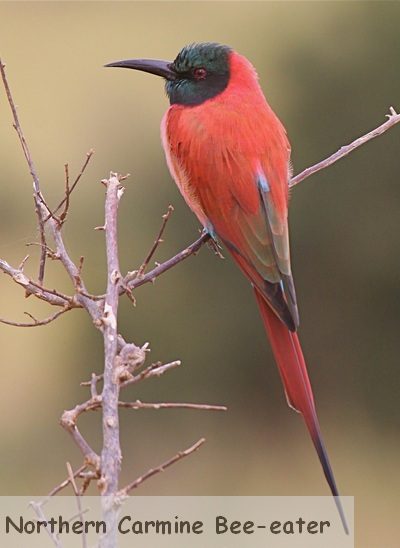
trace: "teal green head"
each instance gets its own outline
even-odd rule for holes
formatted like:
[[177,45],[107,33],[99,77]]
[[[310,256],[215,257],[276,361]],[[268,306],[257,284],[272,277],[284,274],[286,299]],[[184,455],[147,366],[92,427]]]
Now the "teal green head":
[[228,85],[230,76],[229,59],[231,48],[225,45],[211,43],[197,43],[186,46],[181,50],[173,62],[154,60],[135,59],[115,62],[105,65],[109,67],[120,67],[143,71],[158,75],[165,79],[165,88],[171,104],[180,104],[190,106],[198,105],[222,92]]

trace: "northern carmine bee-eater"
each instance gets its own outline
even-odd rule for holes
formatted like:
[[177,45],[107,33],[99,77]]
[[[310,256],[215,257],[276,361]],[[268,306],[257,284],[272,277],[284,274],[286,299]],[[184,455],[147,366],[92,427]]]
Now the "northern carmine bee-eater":
[[186,202],[209,234],[223,243],[253,287],[263,321],[281,376],[289,405],[302,414],[319,457],[326,478],[337,505],[346,531],[347,527],[333,474],[322,438],[311,386],[296,329],[300,325],[290,261],[288,229],[288,209],[290,169],[290,146],[285,129],[266,101],[259,84],[256,72],[250,62],[227,46],[214,43],[199,43],[184,47],[173,62],[137,59],[114,62],[105,66],[129,68],[154,74],[163,77],[170,105],[161,123],[162,140],[169,169]]

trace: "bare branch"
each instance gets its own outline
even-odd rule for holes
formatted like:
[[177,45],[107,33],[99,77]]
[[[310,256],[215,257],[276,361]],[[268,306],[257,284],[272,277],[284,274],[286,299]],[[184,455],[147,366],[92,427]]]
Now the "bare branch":
[[[132,290],[148,282],[154,282],[156,278],[168,270],[172,268],[187,258],[197,253],[205,242],[207,242],[211,237],[206,231],[198,239],[186,248],[176,255],[155,268],[141,278],[135,278],[134,274],[130,273],[124,278],[123,285],[128,287]],[[121,292],[124,291],[122,287]]]
[[71,297],[58,291],[55,289],[44,288],[43,286],[31,280],[31,284],[35,287],[40,290],[45,290],[46,294],[50,294],[60,298],[70,303],[72,305],[74,301],[73,297]]
[[[81,501],[81,496],[76,484],[74,474],[71,466],[69,462],[66,463],[68,475],[76,498],[78,513],[79,518],[83,521],[83,511]],[[83,529],[82,536],[82,547],[87,548],[87,542],[86,533]]]
[[78,406],[72,410],[68,411],[64,411],[60,421],[61,426],[71,435],[76,445],[77,445],[85,459],[85,463],[93,467],[96,471],[100,470],[100,458],[97,454],[83,437],[78,428],[76,424],[76,416],[77,418],[76,410]]
[[161,362],[157,362],[149,366],[137,375],[121,383],[121,389],[129,385],[135,384],[145,379],[157,376],[158,377],[168,371],[177,367],[181,365],[181,360],[176,360],[163,365]]
[[388,116],[388,120],[368,133],[360,137],[348,145],[343,146],[335,153],[318,163],[306,169],[291,179],[289,186],[292,187],[298,184],[307,178],[321,170],[326,168],[352,152],[357,148],[363,145],[372,139],[381,135],[395,125],[400,122],[400,114],[397,114],[394,108],[390,106],[390,113]]
[[166,469],[180,460],[190,455],[199,449],[205,442],[205,438],[202,438],[186,450],[178,452],[175,456],[168,460],[163,463],[157,467],[151,469],[143,475],[127,485],[117,493],[117,496],[124,497],[128,495],[130,491],[138,487],[145,481],[151,477],[157,474],[165,471]]
[[34,164],[24,135],[20,124],[17,111],[8,82],[5,70],[5,66],[0,59],[0,70],[7,97],[12,113],[14,121],[14,127],[18,135],[19,140],[33,180],[34,197],[35,209],[38,220],[38,223],[41,245],[42,243],[38,280],[41,285],[43,283],[44,277],[46,254],[45,248],[46,242],[44,224],[44,213],[42,207],[42,200],[38,175]]
[[166,227],[166,225],[174,209],[172,205],[169,205],[166,213],[162,216],[163,220],[158,234],[148,254],[136,274],[136,278],[141,278],[143,275],[159,244],[162,243],[162,236]]
[[[64,210],[60,217],[61,220],[64,221],[68,211],[69,207],[69,199],[71,194],[79,182],[87,167],[94,153],[93,148],[86,154],[86,158],[79,173],[78,174],[71,187],[69,187],[69,181],[68,164],[66,164],[65,183],[66,187],[65,196],[54,210],[53,214],[56,214],[65,203]],[[50,216],[45,219],[46,222]]]
[[104,354],[105,358],[104,371],[104,381],[102,395],[103,417],[103,446],[101,456],[101,478],[99,482],[102,495],[114,495],[118,488],[118,481],[121,458],[119,432],[118,399],[120,386],[119,380],[116,376],[116,360],[118,349],[117,314],[118,310],[119,288],[121,278],[118,255],[117,230],[117,213],[119,201],[124,189],[120,184],[117,174],[111,172],[110,179],[106,181],[105,224],[107,267],[107,289],[102,320],[104,327],[103,333],[104,339]]
[[24,269],[24,267],[26,263],[29,258],[29,254],[27,254],[23,259],[20,264],[19,263],[18,270],[20,270],[22,273]]
[[[71,483],[71,478],[70,473],[68,477],[68,478],[52,489],[47,496],[47,498],[54,496],[59,492],[69,485],[70,481]],[[88,465],[84,464],[76,470],[72,474],[74,478],[79,477],[81,473],[85,471]]]
[[[118,401],[118,407],[123,408],[136,410],[139,409],[149,409],[153,410],[168,409],[186,409],[210,411],[226,411],[228,407],[219,405],[200,404],[190,403],[162,402],[143,402],[139,400],[131,402]],[[69,425],[76,425],[77,420],[80,415],[86,412],[98,410],[102,408],[102,397],[98,395],[93,395],[90,399],[80,404],[78,404],[72,409],[64,412],[61,422]]]
[[[31,506],[38,517],[40,521],[46,522],[48,521],[43,511],[43,503],[39,503],[31,501],[30,506]],[[58,534],[54,532],[54,534],[48,526],[47,527],[46,525],[45,530],[56,548],[62,548],[62,545]]]
[[52,322],[65,313],[70,310],[71,310],[71,306],[67,306],[52,315],[42,320],[38,320],[28,312],[25,312],[25,314],[32,318],[34,322],[28,323],[20,322],[16,322],[4,319],[5,318],[0,318],[0,322],[4,324],[9,325],[16,327],[21,327],[25,328],[36,327],[46,325]]
[[0,270],[12,278],[14,282],[22,286],[28,294],[31,294],[42,300],[47,302],[52,305],[64,307],[68,305],[72,307],[79,307],[82,306],[71,297],[57,293],[55,291],[46,289],[39,284],[29,279],[24,273],[22,269],[17,269],[11,266],[8,262],[0,258]]
[[70,197],[69,174],[69,168],[68,163],[64,165],[65,181],[65,199],[64,208],[59,218],[61,223],[65,222],[68,213],[70,201],[69,199]]
[[[127,372],[131,373],[143,366],[146,358],[146,354],[150,351],[147,342],[140,347],[132,343],[126,343],[119,334],[118,336],[118,345],[120,352],[117,357],[119,363],[117,364],[119,368],[124,368]],[[97,375],[93,373],[90,381],[80,382],[81,386],[91,386],[104,378],[104,374]],[[121,382],[121,373],[119,376]]]
[[137,400],[134,402],[119,402],[119,407],[123,408],[132,409],[151,409],[155,410],[164,409],[190,409],[194,410],[215,411],[226,411],[228,407],[219,405],[198,404],[190,403],[168,403],[164,402],[160,403],[148,403]]

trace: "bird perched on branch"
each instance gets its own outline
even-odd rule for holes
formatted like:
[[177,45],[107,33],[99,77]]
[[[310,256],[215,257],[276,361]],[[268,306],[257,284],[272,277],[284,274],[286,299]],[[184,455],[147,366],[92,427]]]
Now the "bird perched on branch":
[[290,146],[285,129],[267,102],[260,87],[255,69],[247,59],[227,46],[214,43],[199,43],[184,47],[173,62],[137,59],[114,62],[105,66],[129,68],[161,76],[165,81],[165,88],[171,104],[161,123],[162,140],[169,169],[187,204],[211,236],[222,241],[243,273],[251,283],[282,379],[289,405],[302,414],[310,434],[346,530],[347,526],[334,477],[322,438],[311,387],[297,332],[299,318],[290,260],[288,228],[288,211],[290,168]]

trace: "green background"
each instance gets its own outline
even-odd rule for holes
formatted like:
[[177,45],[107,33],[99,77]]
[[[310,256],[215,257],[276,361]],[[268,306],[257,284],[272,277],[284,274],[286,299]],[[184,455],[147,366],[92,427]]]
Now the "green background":
[[[383,122],[391,105],[400,107],[399,34],[399,3],[128,2],[116,3],[0,3],[1,53],[47,199],[55,205],[63,194],[63,163],[69,162],[71,173],[76,173],[90,147],[97,151],[74,198],[64,238],[73,257],[85,256],[84,278],[92,293],[105,290],[104,234],[92,229],[103,222],[104,189],[98,182],[112,170],[131,174],[120,209],[119,230],[122,271],[137,268],[152,243],[169,202],[176,207],[155,260],[164,260],[198,237],[198,223],[183,202],[167,171],[159,137],[159,122],[167,106],[161,81],[149,75],[101,68],[108,61],[136,57],[173,58],[185,43],[211,40],[229,44],[254,62],[269,101],[286,126],[292,145],[295,174]],[[399,269],[400,207],[399,160],[400,126],[298,186],[292,193],[290,221],[292,256],[301,316],[300,334],[310,371],[325,438],[341,492],[356,497],[357,547],[397,547],[396,523],[400,489],[399,460],[399,380],[400,278]],[[229,259],[219,261],[208,248],[136,293],[136,308],[127,300],[121,303],[120,325],[123,336],[140,344],[149,341],[152,351],[149,360],[183,360],[182,368],[127,390],[123,398],[147,401],[186,401],[227,404],[230,410],[224,414],[190,411],[122,411],[123,484],[204,436],[208,442],[199,453],[143,485],[137,494],[306,495],[329,493],[302,420],[287,408],[280,382],[249,286]],[[62,412],[89,396],[79,383],[102,368],[102,340],[83,311],[73,311],[48,326],[26,330],[0,325],[1,365],[0,404],[0,494],[46,493],[66,475],[65,462],[80,464],[80,454],[57,422]],[[29,175],[11,124],[9,107],[0,93],[0,256],[17,266],[27,252],[25,244],[37,238]],[[24,322],[24,310],[43,318],[49,313],[47,305],[24,297],[21,288],[2,275],[0,316]],[[96,449],[100,449],[99,413],[80,418],[80,427]],[[70,291],[69,283],[58,264],[49,264],[46,285]],[[27,273],[36,274],[37,250],[31,247]]]

